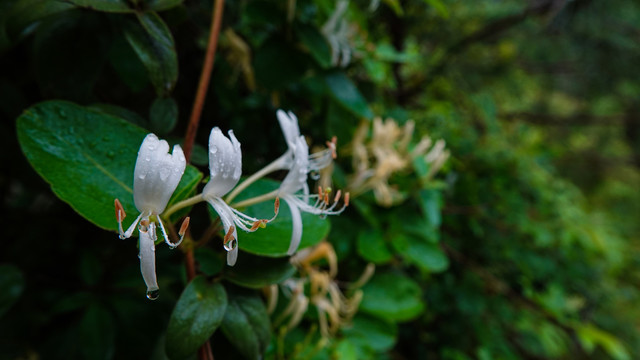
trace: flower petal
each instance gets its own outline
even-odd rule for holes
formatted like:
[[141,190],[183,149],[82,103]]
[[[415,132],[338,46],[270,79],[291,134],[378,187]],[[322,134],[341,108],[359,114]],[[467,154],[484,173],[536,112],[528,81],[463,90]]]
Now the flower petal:
[[291,213],[292,223],[292,234],[290,244],[287,253],[290,256],[294,254],[298,248],[300,243],[303,230],[300,209],[292,202],[287,200],[287,196],[283,198],[287,203],[289,207]]
[[282,130],[290,152],[294,148],[298,138],[300,134],[297,117],[292,112],[288,112],[288,114],[284,111],[279,109],[276,114]]
[[306,183],[309,169],[309,150],[303,135],[299,136],[296,141],[294,151],[294,156],[293,163],[287,175],[280,186],[280,191],[283,193],[292,194],[302,189]]
[[155,223],[151,222],[145,230],[143,226],[140,226],[139,231],[139,242],[140,240],[139,248],[140,266],[142,275],[148,291],[154,291],[159,289],[157,282],[155,264],[155,241],[157,237],[155,230]]
[[183,152],[179,145],[174,146],[172,155],[169,152],[169,144],[164,140],[159,140],[157,136],[151,133],[144,138],[139,150],[134,173],[134,183],[133,188],[135,205],[140,212],[150,211],[154,214],[159,214],[163,212],[171,196],[175,190],[186,168],[186,160]]
[[209,140],[209,160],[211,177],[209,182],[202,191],[204,195],[210,197],[219,197],[223,196],[227,193],[236,185],[240,178],[242,171],[242,161],[241,146],[231,130],[228,132],[229,138],[225,137],[221,130],[217,127],[212,129]]

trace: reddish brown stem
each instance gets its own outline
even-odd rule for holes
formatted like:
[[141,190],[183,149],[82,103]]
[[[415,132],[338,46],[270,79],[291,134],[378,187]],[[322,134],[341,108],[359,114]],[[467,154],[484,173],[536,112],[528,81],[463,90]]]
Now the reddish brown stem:
[[202,111],[204,105],[207,92],[213,67],[221,25],[224,4],[224,0],[215,0],[212,16],[212,21],[205,60],[203,66],[195,99],[193,105],[189,123],[185,137],[183,149],[187,162],[189,162]]

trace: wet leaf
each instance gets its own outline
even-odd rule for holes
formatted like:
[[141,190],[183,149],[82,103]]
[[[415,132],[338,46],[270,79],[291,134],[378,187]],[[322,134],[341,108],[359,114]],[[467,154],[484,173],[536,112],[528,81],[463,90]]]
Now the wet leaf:
[[[50,101],[38,104],[26,110],[17,122],[18,138],[23,152],[36,171],[51,185],[53,192],[86,219],[105,229],[117,230],[113,204],[115,197],[120,200],[129,216],[125,219],[125,225],[131,224],[137,215],[132,193],[133,181],[133,173],[139,147],[147,132],[129,122],[97,110],[62,101]],[[183,199],[194,190],[203,175],[192,166],[188,166],[172,198],[170,203]]]
[[208,340],[222,322],[228,303],[226,291],[220,283],[208,283],[204,277],[196,277],[187,285],[179,299],[172,313],[167,330],[166,353],[170,359],[181,359],[195,353],[200,346]]
[[221,327],[223,332],[227,338],[246,359],[261,359],[271,339],[271,325],[269,316],[264,303],[260,297],[255,294],[247,293],[243,294],[236,291],[229,294],[229,302],[227,308]]

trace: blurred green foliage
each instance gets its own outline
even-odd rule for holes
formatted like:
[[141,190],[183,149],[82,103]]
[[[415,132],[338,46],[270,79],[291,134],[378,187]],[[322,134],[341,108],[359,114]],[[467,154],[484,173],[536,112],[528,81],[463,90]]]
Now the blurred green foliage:
[[[288,281],[319,273],[290,263],[283,254],[289,239],[288,210],[282,206],[280,223],[246,236],[236,268],[225,267],[221,246],[200,247],[194,253],[202,275],[187,285],[182,252],[159,247],[156,252],[162,296],[155,303],[145,300],[134,241],[123,242],[90,222],[112,229],[113,196],[132,209],[131,199],[114,188],[109,179],[131,184],[136,149],[145,133],[152,130],[176,144],[182,141],[200,74],[211,20],[212,2],[168,0],[108,1],[9,0],[0,3],[0,104],[3,171],[0,176],[5,237],[0,255],[0,359],[37,358],[141,359],[188,358],[209,336],[215,358],[388,359],[635,359],[640,353],[639,320],[640,240],[640,79],[634,70],[640,59],[640,4],[627,1],[554,0],[518,1],[389,0],[350,1],[332,29],[326,25],[342,2],[330,0],[227,0],[214,71],[196,142],[190,174],[174,197],[182,199],[193,193],[207,170],[206,138],[211,127],[233,128],[244,149],[244,173],[248,176],[282,154],[287,149],[274,117],[278,107],[297,113],[302,131],[314,145],[338,135],[338,153],[333,176],[334,187],[353,190],[358,167],[356,149],[359,128],[369,140],[374,117],[393,118],[400,126],[415,122],[415,130],[406,152],[417,147],[422,136],[445,140],[450,157],[438,175],[429,174],[432,164],[413,158],[386,180],[395,197],[386,205],[370,187],[354,195],[348,211],[330,219],[305,218],[303,247],[316,244],[326,236],[338,257],[337,286],[352,299],[362,295],[358,313],[329,335],[322,332],[322,299],[314,298],[308,283],[301,293],[312,301],[298,326],[290,330],[279,316],[296,294]],[[203,205],[191,209],[193,234],[207,233],[212,217]],[[369,262],[376,265],[375,275],[359,288],[355,285]],[[275,188],[277,183],[267,179],[246,191],[251,195]],[[278,283],[278,302],[272,310],[264,286]],[[248,209],[262,213],[273,210],[269,202]]]

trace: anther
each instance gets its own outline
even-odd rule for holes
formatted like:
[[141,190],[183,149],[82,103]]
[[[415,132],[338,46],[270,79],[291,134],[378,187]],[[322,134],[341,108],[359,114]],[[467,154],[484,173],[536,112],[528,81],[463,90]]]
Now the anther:
[[185,234],[190,222],[190,217],[186,217],[182,223],[178,233],[180,237],[183,237],[184,235]]
[[321,186],[318,186],[318,194],[319,198],[322,198],[323,196],[323,191]]
[[346,192],[344,198],[344,205],[347,206],[349,205],[349,199],[350,195],[349,192]]
[[274,204],[274,212],[277,214],[279,212],[280,202],[279,197],[276,197]]
[[261,227],[262,221],[260,220],[256,221],[255,221],[250,229],[251,233],[252,232],[256,230],[260,227]]
[[337,137],[335,136],[333,136],[331,140],[332,141],[327,141],[326,143],[328,147],[331,151],[331,155],[333,159],[335,159],[337,158],[337,154],[336,150],[337,146],[336,147],[337,141]]
[[234,239],[233,235],[234,229],[235,231],[235,226],[230,226],[230,227],[225,236],[224,237],[224,244],[226,244],[230,241]]
[[125,212],[123,207],[119,200],[116,198],[114,201],[115,210],[116,218],[118,222],[122,222],[126,217],[126,212]]
[[341,194],[341,190],[339,190],[336,192],[336,196],[334,198],[334,204],[336,201],[337,203],[340,198],[342,193]]

